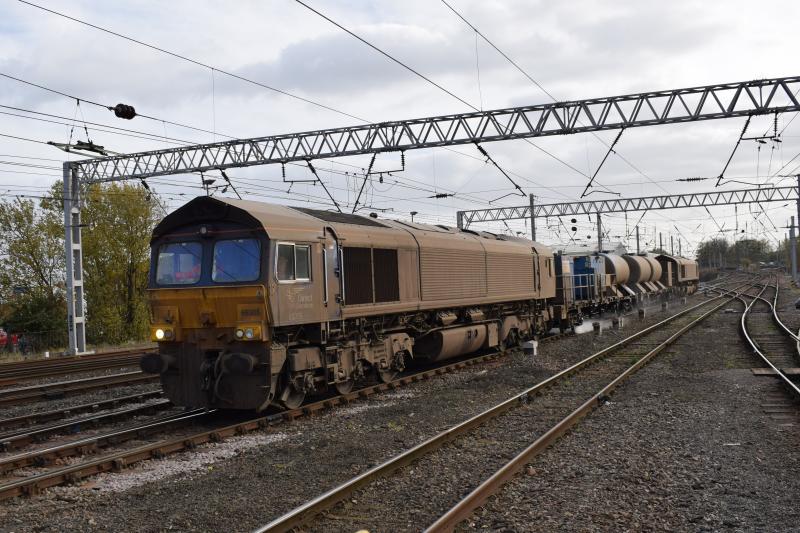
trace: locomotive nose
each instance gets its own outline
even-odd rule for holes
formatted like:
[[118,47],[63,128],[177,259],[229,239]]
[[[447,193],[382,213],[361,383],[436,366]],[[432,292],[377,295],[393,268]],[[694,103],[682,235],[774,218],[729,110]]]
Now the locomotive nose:
[[153,374],[160,374],[166,372],[169,367],[174,361],[174,357],[164,354],[154,353],[150,353],[144,355],[140,360],[140,368],[144,373]]

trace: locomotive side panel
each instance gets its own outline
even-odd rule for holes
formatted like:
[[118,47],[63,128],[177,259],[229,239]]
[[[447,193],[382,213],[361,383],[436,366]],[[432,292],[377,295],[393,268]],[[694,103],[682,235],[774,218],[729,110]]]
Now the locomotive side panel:
[[471,237],[458,234],[422,232],[417,237],[420,248],[421,299],[426,302],[437,301],[454,301],[485,297],[487,293],[487,277],[485,252],[479,241]]
[[535,298],[541,278],[541,268],[536,259],[531,248],[520,247],[512,249],[508,246],[498,249],[490,243],[486,243],[487,253],[486,263],[487,267],[487,294],[491,297],[506,295],[512,297],[516,295],[522,298]]

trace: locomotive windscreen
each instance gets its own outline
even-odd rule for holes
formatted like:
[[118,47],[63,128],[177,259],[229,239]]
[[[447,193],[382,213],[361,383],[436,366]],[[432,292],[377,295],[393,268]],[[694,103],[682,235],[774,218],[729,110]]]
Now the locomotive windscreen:
[[250,238],[245,239],[233,239],[217,241],[214,245],[214,251],[212,271],[212,281],[217,282],[241,282],[254,281],[260,277],[260,244],[258,240]]
[[201,266],[202,246],[200,242],[167,243],[159,247],[156,277],[157,283],[161,285],[180,284],[193,284],[199,281],[201,274]]

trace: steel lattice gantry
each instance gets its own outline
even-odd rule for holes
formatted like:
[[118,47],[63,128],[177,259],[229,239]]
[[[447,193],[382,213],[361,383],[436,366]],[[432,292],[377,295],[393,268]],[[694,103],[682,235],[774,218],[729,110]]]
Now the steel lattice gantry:
[[795,96],[800,90],[800,76],[793,76],[572,101],[371,124],[189,146],[64,163],[64,207],[67,293],[70,353],[85,352],[85,322],[82,265],[80,191],[84,184],[234,168],[328,157],[335,157],[547,136],[795,111],[800,111],[800,104]]
[[607,213],[641,211],[713,206],[793,200],[798,200],[798,187],[772,187],[748,189],[630,198],[619,198],[603,200],[541,204],[479,210],[461,211],[457,212],[458,228],[467,229],[470,224],[480,222],[505,221],[530,218],[601,214]]
[[800,88],[800,77],[786,77],[590,99],[362,125],[182,147],[74,162],[71,166],[80,180],[92,182],[139,178],[330,157],[334,157],[556,135],[654,125],[669,124],[800,110],[800,104],[794,95]]

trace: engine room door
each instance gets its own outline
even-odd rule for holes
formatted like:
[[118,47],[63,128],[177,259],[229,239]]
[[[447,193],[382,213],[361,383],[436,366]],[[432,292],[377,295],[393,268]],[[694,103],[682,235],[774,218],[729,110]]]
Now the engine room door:
[[334,231],[330,227],[326,227],[325,234],[323,259],[324,265],[323,294],[323,300],[326,311],[327,320],[332,321],[341,319],[341,303],[344,296],[344,290],[342,286],[342,259],[340,243]]
[[533,257],[533,265],[534,285],[537,292],[541,292],[541,275],[540,260],[539,255],[536,249],[532,247]]

